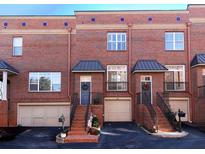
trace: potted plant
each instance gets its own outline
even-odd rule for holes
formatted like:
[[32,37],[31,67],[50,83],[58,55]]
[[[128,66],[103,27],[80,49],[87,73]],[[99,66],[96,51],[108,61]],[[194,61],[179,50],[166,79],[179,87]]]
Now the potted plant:
[[100,133],[100,126],[98,117],[95,115],[93,115],[92,122],[92,127],[90,129],[90,134],[93,135],[99,135]]

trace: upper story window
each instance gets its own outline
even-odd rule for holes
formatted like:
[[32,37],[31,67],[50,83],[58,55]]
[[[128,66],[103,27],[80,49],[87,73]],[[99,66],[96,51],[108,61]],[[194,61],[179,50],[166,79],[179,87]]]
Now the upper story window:
[[183,65],[166,65],[166,67],[168,70],[169,71],[165,72],[165,91],[184,91],[186,86],[185,79],[185,66]]
[[127,65],[108,65],[107,68],[107,90],[110,91],[127,91]]
[[127,49],[126,42],[126,33],[120,33],[122,32],[117,33],[111,32],[113,33],[108,33],[107,36],[107,50],[112,51],[122,51]]
[[184,32],[165,32],[165,50],[184,50]]
[[22,54],[23,39],[22,37],[14,37],[13,40],[13,56],[21,56]]
[[61,73],[59,72],[30,72],[29,75],[29,91],[34,92],[57,92],[61,91]]

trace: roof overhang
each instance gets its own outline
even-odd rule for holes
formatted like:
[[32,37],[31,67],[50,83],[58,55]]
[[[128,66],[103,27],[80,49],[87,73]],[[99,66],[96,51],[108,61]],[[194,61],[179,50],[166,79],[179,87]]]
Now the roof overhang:
[[0,72],[4,72],[4,71],[8,72],[12,74],[16,74],[17,76],[18,72],[16,72],[6,69],[0,69]]
[[169,70],[136,70],[131,73],[146,73],[144,72],[149,73],[149,72],[152,73],[163,73]]
[[74,73],[104,73],[106,71],[102,70],[95,70],[97,71],[93,70],[89,70],[85,71],[84,70],[82,71],[78,70],[80,71],[76,70],[71,71]]

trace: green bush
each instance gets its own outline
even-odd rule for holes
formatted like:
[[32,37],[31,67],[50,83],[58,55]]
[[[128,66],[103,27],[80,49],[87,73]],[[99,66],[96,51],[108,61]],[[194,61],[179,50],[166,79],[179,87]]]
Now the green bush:
[[99,118],[98,120],[97,116],[94,116],[92,120],[92,127],[94,127],[98,128],[99,126]]

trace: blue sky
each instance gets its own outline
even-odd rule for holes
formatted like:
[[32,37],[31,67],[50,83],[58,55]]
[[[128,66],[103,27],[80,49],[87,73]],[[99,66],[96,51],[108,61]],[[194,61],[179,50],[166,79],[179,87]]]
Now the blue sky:
[[0,4],[0,15],[73,15],[75,10],[77,11],[88,10],[171,10],[186,9],[187,5],[185,4],[101,4],[103,5],[97,4],[63,4],[65,5],[60,4],[54,5],[50,4],[30,5],[32,4],[26,5],[6,5]]

